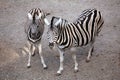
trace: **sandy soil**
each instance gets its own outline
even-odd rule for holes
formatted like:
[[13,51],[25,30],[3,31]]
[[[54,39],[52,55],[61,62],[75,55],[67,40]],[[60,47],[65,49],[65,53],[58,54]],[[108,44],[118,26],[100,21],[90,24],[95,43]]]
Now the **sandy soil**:
[[[120,80],[120,0],[0,0],[0,80]],[[44,36],[42,41],[43,45],[43,52],[45,60],[48,66],[48,70],[43,70],[38,54],[35,55],[32,59],[32,67],[29,69],[26,68],[26,65],[28,56],[26,53],[25,55],[21,53],[22,47],[25,47],[24,46],[26,42],[24,30],[24,26],[26,21],[26,15],[28,11],[32,8],[36,8],[34,7],[38,7],[42,9],[47,12],[50,12],[51,14],[48,18],[50,22],[50,20],[53,15],[61,17],[66,19],[70,21],[74,21],[80,14],[84,9],[91,8],[95,8],[99,9],[102,13],[105,21],[104,26],[99,36],[96,40],[95,45],[95,50],[92,57],[91,62],[87,63],[85,61],[89,47],[83,48],[78,48],[76,52],[77,54],[77,59],[79,63],[79,71],[78,73],[74,73],[73,68],[74,64],[69,51],[66,52],[64,66],[64,71],[62,75],[60,76],[55,76],[55,74],[59,66],[59,59],[54,56],[59,53],[58,52],[57,50],[53,51],[49,49],[48,45],[48,41],[46,37],[46,33],[47,27],[46,25]]]

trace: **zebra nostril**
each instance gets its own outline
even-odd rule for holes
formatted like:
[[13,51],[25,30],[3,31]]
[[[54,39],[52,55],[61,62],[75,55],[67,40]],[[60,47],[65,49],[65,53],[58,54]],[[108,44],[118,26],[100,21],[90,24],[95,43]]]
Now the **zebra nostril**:
[[54,43],[49,43],[49,46],[54,46]]
[[37,35],[34,33],[32,33],[32,35]]
[[54,47],[54,43],[49,43],[49,47],[52,48]]
[[33,32],[31,36],[34,37],[37,35],[34,33]]

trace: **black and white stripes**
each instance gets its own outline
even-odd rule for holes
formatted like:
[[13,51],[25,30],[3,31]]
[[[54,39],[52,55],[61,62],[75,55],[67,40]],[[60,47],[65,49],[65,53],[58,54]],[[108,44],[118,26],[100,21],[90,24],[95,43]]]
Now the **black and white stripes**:
[[[83,11],[79,18],[75,21],[77,22],[70,23],[69,24],[67,20],[56,17],[53,17],[51,21],[51,24],[50,29],[55,28],[55,27],[59,29],[58,30],[56,34],[59,34],[55,36],[58,38],[56,40],[52,39],[58,44],[61,46],[65,46],[63,47],[66,48],[73,46],[71,47],[75,46],[73,47],[81,46],[85,45],[94,40],[95,36],[98,35],[98,34],[100,31],[102,27],[102,25],[104,22],[101,16],[100,11],[98,11],[95,9],[88,9],[84,11]],[[49,35],[48,37],[50,37]]]
[[[27,43],[28,49],[29,57],[27,66],[30,67],[31,57],[32,54],[33,56],[35,49],[37,49],[38,47],[40,57],[44,68],[48,68],[47,67],[44,61],[42,54],[42,48],[41,41],[44,30],[44,26],[45,24],[49,26],[48,28],[48,32],[47,32],[49,43],[49,47],[52,48],[56,45],[58,50],[60,54],[60,66],[57,72],[57,75],[59,75],[62,73],[63,69],[64,53],[66,49],[69,49],[73,51],[76,47],[79,47],[84,46],[88,44],[90,44],[90,48],[88,52],[88,55],[86,59],[87,62],[90,61],[91,56],[94,49],[94,44],[96,36],[98,36],[98,35],[102,28],[104,21],[101,14],[99,10],[93,9],[88,9],[84,10],[81,14],[76,20],[75,22],[69,22],[65,19],[63,19],[59,17],[52,17],[51,22],[50,24],[46,18],[47,15],[49,15],[49,13],[46,13],[42,10],[38,8],[34,8],[29,11],[27,15],[28,19],[28,23],[26,28],[25,29],[26,35],[27,33],[28,45]],[[76,58],[76,54],[74,53],[72,53],[72,57],[74,61],[75,65],[74,66],[74,71],[77,72],[78,70],[78,64]]]
[[44,30],[44,25],[46,25],[44,24],[49,25],[48,20],[47,22],[46,15],[47,17],[48,13],[42,12],[44,11],[38,8],[35,8],[31,9],[28,13],[28,23],[29,21],[28,25],[26,25],[25,31],[27,34],[28,40],[33,41],[31,42],[36,42],[40,40]]
[[[95,40],[95,38],[101,30],[102,26],[104,22],[102,17],[100,11],[99,11],[95,9],[87,9],[83,11],[79,17],[75,22],[68,22],[67,20],[59,18],[60,17],[52,17],[51,24],[48,31],[49,46],[52,47],[53,47],[55,43],[57,44],[59,52],[60,52],[60,67],[57,73],[60,74],[63,69],[63,59],[64,61],[63,54],[65,49],[71,48],[75,47],[84,46],[88,44],[92,45],[91,46],[91,47],[88,54],[87,61],[89,61],[94,47],[93,44]],[[75,62],[75,71],[78,71],[76,58],[75,56],[77,55],[72,55],[74,56],[73,58]]]
[[42,54],[42,46],[41,48],[42,44],[41,46],[41,41],[44,30],[44,28],[45,24],[49,25],[48,20],[47,22],[46,15],[47,17],[48,13],[42,12],[44,11],[38,8],[33,8],[35,9],[31,9],[28,13],[27,15],[28,19],[28,20],[25,27],[25,31],[27,36],[27,41],[28,39],[27,43],[27,47],[24,48],[24,51],[29,53],[29,55],[27,67],[28,67],[32,66],[30,65],[31,59],[31,55],[34,55],[36,49],[40,50],[39,51],[39,53],[41,60],[42,63],[44,68],[48,68],[47,67],[44,61]]

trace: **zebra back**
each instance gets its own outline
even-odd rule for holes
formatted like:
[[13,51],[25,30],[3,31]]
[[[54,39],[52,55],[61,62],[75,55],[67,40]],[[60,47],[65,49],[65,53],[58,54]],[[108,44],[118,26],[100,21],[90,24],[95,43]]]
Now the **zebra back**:
[[[58,38],[56,42],[61,46],[63,47],[61,48],[66,48],[74,46],[81,46],[86,45],[95,39],[95,36],[98,35],[98,34],[100,31],[102,27],[102,25],[104,22],[102,17],[100,11],[99,11],[95,9],[86,9],[88,10],[84,10],[76,21],[77,22],[63,23],[63,21],[65,21],[63,18],[61,22],[60,23],[60,24],[57,25],[58,29],[58,33],[62,32],[60,33],[62,34],[58,35]],[[50,26],[54,28],[54,25],[53,24]],[[56,19],[58,20],[57,17]],[[60,28],[62,29],[59,29]]]
[[82,44],[80,45],[85,45],[94,40],[95,36],[98,35],[98,34],[101,30],[102,26],[104,22],[104,21],[101,15],[100,11],[99,11],[95,9],[86,9],[86,11],[85,9],[79,17],[74,24],[77,25],[75,26],[80,28],[77,30],[81,29],[79,30],[83,33],[81,33],[82,35],[81,36],[83,40],[82,39]]
[[98,27],[97,29],[98,29],[97,31],[99,32],[101,30],[99,30],[101,27],[101,26],[104,22],[103,17],[101,15],[100,11],[99,11],[95,9],[88,9],[84,10],[76,21],[76,24],[78,22],[82,22],[83,21],[87,18],[90,18],[88,19],[89,21],[92,14],[96,15],[95,19],[96,17],[96,23]]

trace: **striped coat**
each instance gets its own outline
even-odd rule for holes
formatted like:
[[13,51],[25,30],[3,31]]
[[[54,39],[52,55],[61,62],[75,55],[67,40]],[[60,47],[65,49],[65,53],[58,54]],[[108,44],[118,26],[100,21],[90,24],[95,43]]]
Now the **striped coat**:
[[[66,20],[62,19],[62,22],[58,25],[59,29],[58,33],[59,32],[60,32],[58,36],[58,38],[56,42],[58,44],[61,46],[63,47],[61,48],[75,47],[87,45],[89,43],[94,40],[95,36],[97,36],[100,31],[102,27],[102,25],[104,22],[102,16],[101,18],[101,14],[99,10],[98,12],[96,9],[90,9],[83,11],[79,18],[74,22],[68,23]],[[52,20],[53,20],[57,17],[53,17]],[[51,23],[51,27],[53,27],[52,25]]]
[[[51,24],[48,30],[49,47],[52,48],[54,47],[54,44],[56,44],[59,52],[60,54],[60,66],[57,72],[57,75],[60,75],[62,73],[63,69],[63,67],[64,55],[63,55],[66,49],[71,49],[77,47],[84,46],[88,44],[90,44],[90,48],[86,60],[88,63],[90,60],[90,58],[94,49],[94,45],[93,45],[95,41],[95,39],[99,32],[101,31],[103,23],[104,23],[104,21],[101,15],[100,11],[99,11],[95,9],[87,9],[83,11],[79,17],[75,22],[68,22],[67,20],[59,18],[60,17],[52,17]],[[75,63],[75,67],[74,68],[75,72],[78,72],[78,64],[76,58],[76,54],[74,53],[72,53],[72,56]]]

